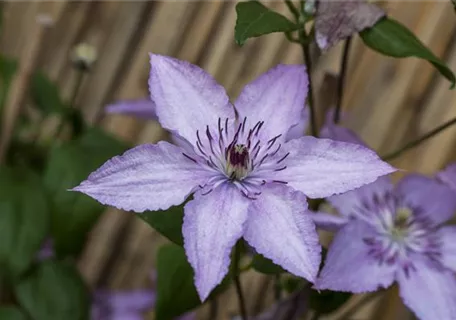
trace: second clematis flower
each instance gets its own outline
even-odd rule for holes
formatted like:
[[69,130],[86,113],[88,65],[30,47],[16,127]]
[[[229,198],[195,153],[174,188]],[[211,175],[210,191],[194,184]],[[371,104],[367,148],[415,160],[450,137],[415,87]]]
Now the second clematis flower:
[[357,188],[395,170],[367,148],[354,144],[310,137],[302,137],[286,141],[285,137],[291,128],[299,124],[307,93],[308,80],[304,65],[279,65],[246,86],[234,104],[231,104],[224,88],[202,69],[187,62],[164,56],[151,54],[151,69],[149,83],[151,99],[155,104],[157,118],[163,127],[179,138],[178,146],[162,141],[156,144],[147,144],[136,147],[108,161],[74,189],[90,196],[104,204],[138,212],[149,210],[163,210],[182,203],[193,193],[193,199],[185,205],[183,231],[185,251],[195,273],[195,283],[201,300],[205,300],[213,288],[222,281],[229,269],[231,248],[242,237],[259,252],[292,273],[314,282],[321,259],[317,233],[307,208],[306,196],[318,198],[325,197]]
[[[445,184],[422,175],[413,174],[403,178],[395,187],[388,177],[381,177],[374,182],[344,194],[332,196],[327,199],[340,212],[339,216],[321,212],[314,214],[314,220],[319,227],[337,232],[329,248],[325,264],[316,283],[316,288],[357,293],[370,292],[389,287],[392,283],[397,282],[402,300],[422,320],[445,319],[456,319],[456,281],[453,273],[456,269],[456,228],[444,224],[455,215],[456,201],[453,191]],[[335,125],[328,120],[322,133],[334,139],[364,144],[361,139],[348,129]],[[440,180],[451,180],[452,167],[440,173]]]

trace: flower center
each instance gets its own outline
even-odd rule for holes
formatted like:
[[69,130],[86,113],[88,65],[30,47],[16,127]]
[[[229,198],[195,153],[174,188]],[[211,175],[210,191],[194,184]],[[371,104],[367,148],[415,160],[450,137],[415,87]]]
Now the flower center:
[[250,158],[248,149],[245,145],[241,144],[237,144],[227,149],[228,157],[226,167],[226,174],[231,178],[229,179],[241,180],[245,177],[250,170],[249,166]]
[[438,260],[440,255],[440,244],[439,239],[432,224],[421,213],[421,209],[406,204],[391,193],[387,193],[382,196],[376,195],[372,201],[364,201],[362,206],[357,209],[356,217],[362,219],[369,224],[375,229],[376,233],[368,237],[363,239],[365,244],[369,247],[369,255],[375,259],[380,263],[394,264],[398,263],[404,270],[407,274],[413,268],[413,264],[410,258],[410,254],[416,253],[424,255],[433,260]]
[[396,214],[394,220],[394,222],[390,230],[392,240],[398,242],[402,242],[406,239],[409,234],[409,228],[411,220],[413,217],[413,212],[409,208],[401,207],[396,210]]
[[286,184],[288,182],[274,179],[274,172],[286,170],[286,159],[290,153],[282,151],[281,134],[271,138],[261,131],[264,130],[264,122],[260,121],[254,124],[249,124],[246,117],[240,120],[219,119],[217,127],[206,126],[206,131],[196,131],[196,140],[194,144],[194,155],[182,153],[188,159],[215,173],[212,178],[200,187],[205,189],[205,194],[210,192],[221,183],[228,181],[237,186],[246,197],[254,199],[261,194],[261,186],[267,183],[279,183]]

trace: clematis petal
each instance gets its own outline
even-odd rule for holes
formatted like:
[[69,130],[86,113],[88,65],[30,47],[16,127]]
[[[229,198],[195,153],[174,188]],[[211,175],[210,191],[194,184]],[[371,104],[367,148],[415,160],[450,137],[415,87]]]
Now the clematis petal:
[[105,109],[106,113],[121,114],[137,117],[140,118],[155,120],[157,119],[155,108],[155,104],[152,100],[148,99],[141,99],[137,100],[124,100],[108,105]]
[[444,265],[448,268],[456,272],[456,226],[446,226],[441,228],[438,232],[441,242],[442,247],[441,248],[441,254],[442,252],[441,258]]
[[383,176],[376,179],[373,183],[367,184],[357,189],[338,195],[332,196],[327,199],[338,211],[342,215],[348,217],[352,217],[356,216],[357,208],[361,207],[366,204],[374,206],[374,200],[376,197],[381,198],[387,193],[391,192],[394,188],[389,176]]
[[71,190],[87,194],[103,204],[113,206],[121,209],[139,212],[150,210],[166,209],[173,205],[181,204],[198,185],[203,185],[213,174],[203,169],[200,165],[185,157],[180,148],[169,143],[162,141],[155,145],[149,144],[139,146],[129,150],[122,155],[113,158],[105,163],[78,186]]
[[367,28],[372,26],[380,19],[385,16],[385,12],[379,7],[362,0],[334,1],[336,0],[320,0],[316,15],[315,29],[316,31],[316,41],[321,50],[327,50],[338,42]]
[[262,189],[262,194],[250,206],[244,237],[246,241],[260,253],[293,274],[303,277],[312,282],[315,280],[321,260],[321,249],[315,227],[308,210],[305,196],[301,193],[297,192],[286,186],[272,184]]
[[196,312],[189,312],[185,314],[181,316],[180,316],[174,320],[194,320],[198,319],[196,317]]
[[271,138],[281,134],[287,133],[291,127],[298,124],[301,118],[308,89],[308,77],[304,65],[279,65],[271,69],[249,84],[245,86],[235,103],[235,107],[239,114],[240,118],[246,117],[250,127],[260,121],[266,122],[262,130],[267,138]]
[[456,280],[454,275],[449,271],[432,265],[431,262],[419,259],[414,259],[414,266],[413,270],[409,272],[408,276],[401,271],[398,275],[398,279],[401,298],[404,302],[416,315],[420,320],[449,319],[456,319]]
[[292,187],[302,192],[312,198],[321,198],[349,191],[374,181],[379,177],[390,173],[396,170],[387,163],[382,161],[374,152],[362,146],[349,143],[335,141],[327,139],[319,139],[309,136],[291,140],[284,145],[284,149],[290,154],[282,163],[287,167],[285,170],[274,172],[275,180],[279,180],[287,182]]
[[196,194],[195,199],[186,204],[184,211],[184,221],[183,225],[184,245],[187,257],[195,272],[195,284],[202,302],[206,299],[210,293],[222,280],[227,273],[229,267],[231,249],[244,232],[244,225],[247,218],[247,209],[250,201],[231,183],[223,183],[207,195]]
[[150,54],[151,70],[149,80],[149,86],[151,98],[156,103],[156,112],[161,125],[165,128],[176,132],[182,137],[189,141],[196,141],[196,130],[205,130],[207,125],[208,127],[217,126],[219,118],[234,118],[234,109],[231,104],[224,88],[215,81],[212,77],[199,67],[190,63],[169,57],[154,54]]
[[109,307],[110,310],[114,310],[117,312],[135,311],[136,312],[145,311],[154,307],[156,297],[155,293],[151,290],[139,290],[119,292],[112,292],[99,290],[95,294],[94,299],[98,304],[102,304],[105,307]]
[[375,231],[368,225],[360,221],[353,221],[349,223],[338,232],[330,246],[324,266],[320,274],[316,284],[316,289],[327,289],[337,291],[359,293],[375,291],[380,288],[385,288],[391,285],[394,280],[395,268],[389,265],[380,263],[368,254],[369,248],[364,242],[363,239],[372,235]]
[[302,137],[305,133],[307,129],[309,121],[309,108],[307,105],[301,112],[301,116],[298,124],[290,128],[286,136],[286,141]]
[[327,112],[325,124],[320,132],[320,137],[334,140],[339,141],[357,144],[361,145],[365,147],[368,147],[356,133],[349,129],[333,123],[334,110],[329,110],[331,111]]
[[442,171],[437,174],[437,179],[441,181],[450,187],[455,193],[456,191],[456,164],[452,164],[447,167]]
[[[130,312],[117,312],[109,315],[109,318],[102,318],[98,320],[103,320],[107,319],[112,320],[144,320],[144,315],[140,314],[142,313]],[[93,320],[97,320],[99,319],[95,319]]]
[[448,187],[440,183],[435,180],[422,175],[412,174],[402,179],[397,186],[397,193],[404,199],[404,203],[417,208],[421,209],[422,214],[424,215],[434,223],[439,224],[445,222],[451,218],[456,211],[456,198],[453,191]]
[[313,220],[317,227],[322,229],[324,230],[333,231],[337,231],[341,228],[347,223],[350,222],[348,218],[343,216],[339,216],[332,214],[324,212],[319,211],[311,215],[312,220]]

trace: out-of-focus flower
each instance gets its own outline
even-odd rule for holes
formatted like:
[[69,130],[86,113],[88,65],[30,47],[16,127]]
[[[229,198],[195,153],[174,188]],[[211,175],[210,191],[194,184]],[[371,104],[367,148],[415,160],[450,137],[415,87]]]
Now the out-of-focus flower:
[[375,182],[344,194],[330,197],[329,201],[336,207],[346,220],[346,224],[338,231],[330,247],[325,265],[316,284],[316,288],[358,293],[374,291],[380,288],[385,288],[397,281],[400,288],[400,294],[405,304],[421,319],[456,319],[456,281],[453,273],[456,269],[456,227],[442,225],[453,216],[456,209],[456,198],[451,190],[433,179],[417,175],[411,175],[401,180],[395,188],[387,177],[381,177]]
[[40,250],[39,250],[37,254],[36,259],[40,261],[48,259],[54,257],[54,254],[53,243],[51,239],[46,239],[42,245]]
[[456,192],[456,164],[452,164],[448,166],[443,170],[438,173],[437,172],[436,178],[440,181],[444,183],[454,191]]
[[151,290],[136,290],[120,292],[112,291],[96,291],[93,296],[91,315],[91,320],[144,320],[144,312],[152,310],[155,302],[155,291]]
[[130,100],[126,100],[118,101],[112,104],[108,105],[105,109],[106,112],[112,114],[122,114],[136,117],[148,120],[157,120],[157,117],[155,109],[155,104],[151,99],[145,98],[146,99]]
[[[316,284],[316,288],[359,293],[372,291],[390,286],[396,280],[399,284],[401,297],[406,305],[421,319],[456,319],[456,281],[452,272],[456,271],[456,227],[442,225],[454,215],[456,208],[456,200],[451,189],[434,179],[418,175],[409,175],[394,187],[388,177],[381,177],[372,183],[341,195],[332,196],[327,199],[339,211],[340,217],[323,213],[316,213],[313,218],[317,225],[325,229],[338,231],[330,247],[325,265]],[[332,132],[332,138],[361,140],[352,132],[328,122],[329,127],[327,132]]]
[[315,23],[315,31],[316,41],[321,50],[327,50],[338,42],[374,25],[379,20],[385,16],[385,12],[379,7],[363,0],[322,0],[318,2]]
[[208,74],[197,66],[173,58],[151,54],[150,98],[155,102],[157,116],[162,126],[186,141],[190,147],[182,148],[162,141],[154,145],[142,145],[108,161],[74,189],[90,196],[102,203],[123,209],[141,212],[147,210],[163,210],[183,202],[193,192],[195,197],[186,204],[183,226],[184,245],[188,259],[195,272],[195,282],[201,300],[205,300],[213,288],[220,283],[229,270],[231,247],[242,237],[257,251],[295,275],[314,281],[320,264],[320,248],[314,224],[307,210],[306,197],[325,197],[357,188],[395,170],[370,150],[358,145],[311,137],[302,137],[286,141],[287,132],[300,121],[307,92],[308,80],[304,65],[279,65],[246,86],[233,106],[223,88]]
[[335,109],[330,109],[326,114],[325,123],[320,132],[320,137],[334,140],[357,144],[366,147],[368,147],[358,136],[356,133],[349,129],[339,125],[336,125],[333,120]]
[[71,60],[76,68],[81,70],[86,71],[90,70],[92,66],[95,62],[97,58],[97,51],[95,47],[87,43],[80,43],[74,47],[71,53]]

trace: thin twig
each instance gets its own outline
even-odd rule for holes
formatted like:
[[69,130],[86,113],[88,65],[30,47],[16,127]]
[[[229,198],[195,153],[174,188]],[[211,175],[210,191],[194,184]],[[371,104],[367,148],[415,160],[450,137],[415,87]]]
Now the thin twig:
[[[316,115],[314,103],[313,85],[312,78],[312,64],[310,54],[309,45],[307,44],[301,43],[302,48],[305,62],[308,74],[308,79],[309,84],[308,91],[308,103],[310,114],[310,124],[311,134],[316,137],[318,136],[316,120]],[[300,34],[301,41],[305,41],[304,40]]]
[[359,300],[356,304],[351,307],[337,318],[336,320],[346,320],[350,318],[361,308],[370,302],[377,297],[378,297],[380,292],[375,292],[366,295]]
[[299,40],[299,39],[293,37],[293,35],[289,32],[285,32],[285,35],[288,40],[293,43],[302,43]]
[[276,301],[277,302],[281,300],[282,296],[281,280],[281,276],[280,274],[276,274],[274,277],[274,297]]
[[246,308],[244,295],[242,289],[241,283],[239,275],[240,275],[239,264],[241,256],[241,246],[240,242],[238,242],[235,247],[233,266],[233,271],[232,271],[234,283],[235,283],[236,292],[238,299],[239,307],[241,315],[241,319],[243,320],[247,320],[247,312]]
[[218,310],[218,302],[217,297],[214,297],[210,300],[209,305],[209,315],[208,320],[213,320],[217,318]]
[[[85,74],[85,71],[78,69],[76,69],[77,74],[76,76],[76,80],[72,89],[70,101],[70,108],[73,109],[76,107],[76,100],[79,92],[82,85]],[[56,133],[57,131],[57,136],[61,136],[62,134],[63,129],[65,126],[65,119],[61,119],[58,127]]]
[[285,0],[285,4],[286,4],[288,8],[295,18],[297,21],[299,18],[300,14],[298,10],[294,5],[291,0]]
[[342,106],[344,89],[345,85],[345,81],[347,69],[348,67],[349,55],[352,39],[350,36],[345,42],[343,53],[341,61],[341,66],[339,78],[338,83],[338,88],[337,93],[338,93],[336,109],[334,115],[334,123],[337,124],[340,120],[340,115]]
[[[306,35],[304,22],[305,20],[303,6],[303,1],[300,1],[301,9],[302,10],[298,10],[290,0],[285,0],[286,5],[295,18],[295,23],[299,26],[298,33],[298,41],[302,48],[304,60],[307,70],[309,82],[308,89],[309,90],[308,95],[307,104],[309,105],[310,115],[310,126],[311,134],[316,137],[318,135],[316,123],[316,115],[314,107],[313,87],[311,75],[312,73],[312,62],[310,56],[309,46],[309,42]],[[296,42],[296,39],[293,39],[288,33],[287,38],[292,42]]]
[[397,150],[386,155],[381,158],[384,160],[391,160],[399,156],[404,152],[412,148],[417,146],[428,139],[439,133],[443,131],[454,124],[456,124],[456,118],[452,118],[454,119],[448,121],[434,129],[429,132],[421,137],[408,143],[401,147]]

